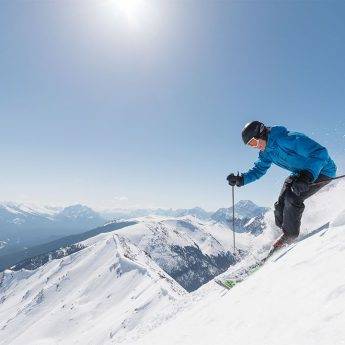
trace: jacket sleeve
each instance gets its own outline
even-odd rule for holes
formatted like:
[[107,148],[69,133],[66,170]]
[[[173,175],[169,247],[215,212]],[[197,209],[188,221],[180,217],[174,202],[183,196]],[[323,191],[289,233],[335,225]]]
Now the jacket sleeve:
[[329,155],[327,149],[305,135],[297,137],[296,141],[296,145],[295,149],[298,154],[306,158],[305,165],[305,170],[308,170],[313,176],[315,181],[317,179],[322,169],[329,160]]
[[243,181],[244,185],[248,184],[262,177],[267,171],[270,167],[272,163],[272,161],[269,155],[263,151],[261,152],[260,152],[258,160],[254,163],[254,167],[247,172],[243,174]]

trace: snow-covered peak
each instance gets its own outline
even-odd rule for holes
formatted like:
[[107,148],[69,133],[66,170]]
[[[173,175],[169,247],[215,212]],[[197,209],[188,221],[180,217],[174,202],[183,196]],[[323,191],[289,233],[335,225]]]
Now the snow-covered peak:
[[[269,209],[269,208],[257,206],[256,204],[251,201],[247,200],[242,200],[235,204],[234,213],[236,220],[236,228],[238,232],[246,231],[246,227],[256,220],[260,221]],[[221,208],[217,210],[214,214],[210,217],[217,222],[223,223],[232,226],[233,211],[232,207],[228,208]]]
[[[234,263],[236,259],[233,253],[233,235],[227,226],[209,221],[208,222],[199,220],[192,216],[176,218],[162,217],[152,217],[136,218],[137,223],[129,227],[118,230],[117,233],[127,238],[133,243],[149,254],[159,265],[184,287],[189,291],[195,290],[201,285],[213,278],[216,275],[224,271],[229,265]],[[247,234],[241,234],[238,239],[238,248],[245,249],[245,243],[248,241]]]
[[6,244],[0,247],[0,256],[13,253],[25,249],[25,247],[31,247],[64,236],[86,231],[103,225],[105,221],[100,215],[88,207],[83,205],[73,205],[65,208],[50,206],[40,206],[26,203],[2,202],[0,205],[0,241],[6,241]]
[[89,207],[85,205],[79,204],[75,204],[77,205],[73,205],[63,208],[59,214],[59,217],[65,217],[74,219],[81,218],[89,218],[100,217],[98,213],[93,210]]
[[22,270],[17,272],[5,271],[0,289],[0,327],[5,344],[38,344],[59,342],[63,344],[82,343],[104,344],[120,340],[148,314],[160,309],[185,293],[184,289],[180,286],[151,260],[145,253],[122,237],[112,233],[98,235],[81,243],[86,246],[83,250],[61,259],[52,261],[33,271]]
[[268,208],[259,206],[250,200],[241,200],[235,204],[235,211],[237,216],[240,217],[252,218],[262,214],[268,211],[270,209]]
[[258,206],[255,203],[250,200],[241,200],[235,204],[235,208],[236,214],[245,217],[251,218],[263,213],[269,209],[267,208]]
[[38,205],[30,203],[18,203],[11,201],[0,202],[0,208],[4,209],[10,213],[17,214],[28,214],[32,215],[53,216],[57,214],[57,213],[61,211],[61,207],[50,206],[46,206]]
[[104,217],[110,219],[112,218],[128,220],[129,219],[143,217],[151,216],[172,217],[179,217],[186,216],[190,215],[203,220],[209,219],[213,212],[208,212],[200,207],[195,207],[190,209],[171,209],[173,208],[167,209],[160,208],[154,209],[124,209],[104,210],[100,212]]

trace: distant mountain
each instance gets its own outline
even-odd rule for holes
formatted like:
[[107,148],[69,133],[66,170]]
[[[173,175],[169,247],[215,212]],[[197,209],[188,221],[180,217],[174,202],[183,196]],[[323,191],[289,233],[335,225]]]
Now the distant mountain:
[[26,247],[35,245],[67,235],[78,233],[91,229],[104,224],[106,220],[100,215],[87,206],[81,205],[75,205],[64,208],[44,207],[37,207],[30,205],[15,203],[0,203],[0,255],[23,249]]
[[156,209],[124,209],[110,210],[101,212],[101,214],[104,218],[113,219],[127,219],[151,216],[176,217],[187,216],[189,215],[196,217],[203,220],[209,219],[214,212],[208,212],[203,209],[199,207],[189,209],[164,209],[160,208]]
[[[242,200],[235,204],[235,217],[240,219],[245,218],[251,218],[259,216],[267,212],[269,208],[259,206],[249,200]],[[227,221],[232,218],[232,207],[228,208],[219,208],[216,212],[212,214],[211,218],[218,221],[222,222]]]
[[[269,209],[269,208],[257,206],[256,204],[251,201],[247,200],[242,200],[235,204],[235,232],[250,232],[254,234],[259,234],[264,227],[263,220],[264,215]],[[216,212],[212,214],[211,219],[217,222],[225,224],[232,228],[232,208],[219,208]]]
[[187,216],[191,216],[204,220],[209,219],[213,212],[208,212],[203,209],[199,207],[194,207],[196,208],[188,209],[179,209],[175,211],[175,215],[176,217]]
[[[223,222],[231,216],[232,218],[232,208],[221,208],[214,212],[206,211],[200,207],[195,207],[188,209],[164,209],[160,208],[156,209],[119,209],[104,211],[100,213],[104,218],[113,219],[127,219],[150,216],[176,217],[187,216],[192,216],[202,220],[207,220],[211,219]],[[250,218],[259,216],[266,212],[269,208],[259,206],[249,200],[242,200],[235,204],[235,212],[236,218]]]
[[235,204],[235,208],[236,216],[238,217],[249,218],[256,217],[260,215],[261,215],[269,210],[269,208],[256,205],[255,203],[249,200],[242,200]]
[[101,233],[105,233],[117,230],[135,224],[135,222],[112,222],[108,224],[82,233],[60,238],[56,240],[46,243],[31,247],[5,255],[0,255],[0,272],[7,268],[13,267],[14,270],[18,270],[23,268],[28,269],[34,269],[53,259],[56,259],[73,253],[83,248],[78,243],[95,236]]
[[[143,217],[152,216],[169,217],[176,218],[190,216],[204,221],[211,220],[224,224],[231,228],[230,220],[232,216],[232,208],[222,208],[214,212],[209,212],[199,207],[187,209],[153,209],[117,210],[107,211],[99,213],[84,205],[79,204],[66,207],[35,206],[35,205],[8,202],[6,203],[0,203],[0,256],[25,250],[27,248],[58,239],[70,235],[84,232],[91,229],[98,227],[111,220],[134,220]],[[260,221],[267,208],[257,206],[251,201],[246,200],[236,203],[236,231],[256,233],[260,230]],[[250,222],[251,226],[246,226]]]
[[84,205],[75,205],[63,208],[59,213],[57,213],[54,219],[57,223],[64,224],[71,226],[71,225],[77,229],[83,229],[92,228],[105,222],[105,218],[101,216],[101,215],[90,208]]

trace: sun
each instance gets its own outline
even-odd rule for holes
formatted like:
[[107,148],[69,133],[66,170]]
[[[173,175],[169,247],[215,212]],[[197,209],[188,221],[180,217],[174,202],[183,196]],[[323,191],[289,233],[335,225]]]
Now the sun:
[[147,1],[143,0],[114,0],[114,4],[115,8],[122,16],[127,22],[129,26],[135,29],[140,29],[144,22],[148,19],[149,11],[149,7]]

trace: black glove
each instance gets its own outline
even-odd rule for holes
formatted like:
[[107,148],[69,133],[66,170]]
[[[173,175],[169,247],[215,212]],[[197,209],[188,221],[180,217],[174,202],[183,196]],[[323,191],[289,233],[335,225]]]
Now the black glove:
[[313,180],[313,176],[309,171],[303,170],[305,171],[301,171],[298,175],[293,177],[292,179],[291,190],[298,196],[299,196],[303,193],[307,192],[309,190],[310,184]]
[[240,174],[234,175],[233,173],[227,176],[227,180],[230,186],[235,186],[240,187],[244,185],[244,181],[243,174],[239,175]]

